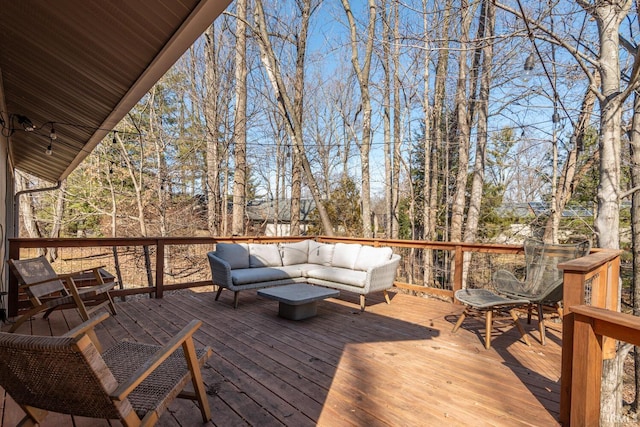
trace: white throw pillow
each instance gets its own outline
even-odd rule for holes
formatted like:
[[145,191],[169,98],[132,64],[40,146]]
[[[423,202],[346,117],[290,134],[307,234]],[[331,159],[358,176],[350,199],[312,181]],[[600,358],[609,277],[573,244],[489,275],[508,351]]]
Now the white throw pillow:
[[308,258],[309,240],[303,240],[303,241],[291,243],[281,243],[280,246],[283,266],[300,264],[304,264],[308,262]]
[[390,247],[374,247],[365,245],[361,248],[356,261],[354,269],[356,270],[367,271],[371,267],[382,264],[391,259],[393,252]]
[[350,269],[354,269],[355,264],[362,245],[358,244],[354,244],[336,243],[331,266]]
[[282,262],[278,246],[275,244],[263,244],[249,243],[249,265],[251,268],[258,267],[267,267],[282,266]]
[[311,263],[321,265],[330,266],[332,261],[334,249],[335,246],[332,244],[318,243],[320,242],[310,241],[309,244],[309,251],[308,262]]
[[217,243],[216,248],[215,255],[228,263],[232,269],[249,268],[249,252],[248,245],[244,243]]

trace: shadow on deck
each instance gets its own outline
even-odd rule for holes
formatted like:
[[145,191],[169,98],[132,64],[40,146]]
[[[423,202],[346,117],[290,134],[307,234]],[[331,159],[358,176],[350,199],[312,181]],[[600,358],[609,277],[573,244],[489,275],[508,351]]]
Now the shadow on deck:
[[[357,296],[345,293],[339,298],[319,302],[318,317],[296,322],[277,318],[277,303],[257,296],[255,292],[242,292],[238,310],[232,309],[232,292],[223,292],[218,302],[209,287],[164,295],[163,299],[139,298],[117,303],[118,315],[110,317],[97,331],[105,348],[118,339],[162,344],[193,318],[202,319],[203,325],[195,336],[198,343],[211,346],[215,352],[203,371],[213,416],[211,425],[301,426],[384,425],[479,425],[505,426],[558,424],[561,335],[559,325],[550,325],[546,347],[539,344],[535,320],[530,326],[523,322],[533,344],[529,348],[521,341],[518,331],[511,327],[496,328],[490,351],[483,348],[484,325],[481,320],[468,319],[454,336],[450,331],[463,307],[440,301],[392,293],[392,305],[386,305],[378,294],[367,298],[367,312],[360,313]],[[18,332],[58,336],[81,322],[75,310],[54,313],[48,321],[38,317],[22,326]],[[191,402],[177,401],[162,418],[159,425],[186,426],[201,425],[198,411]],[[3,392],[1,426],[14,426],[24,414]],[[51,413],[43,426],[72,425],[70,417]],[[76,426],[115,425],[88,419],[74,419]]]

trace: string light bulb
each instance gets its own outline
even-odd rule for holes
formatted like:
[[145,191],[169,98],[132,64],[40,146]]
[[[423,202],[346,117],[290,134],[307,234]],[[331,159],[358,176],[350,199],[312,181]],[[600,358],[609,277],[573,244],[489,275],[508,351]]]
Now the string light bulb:
[[55,141],[57,139],[57,135],[55,129],[54,130],[54,125],[52,122],[51,126],[51,130],[49,136],[52,141]]
[[46,150],[45,149],[45,153],[47,156],[51,156],[52,154],[52,143],[50,142]]
[[530,53],[528,57],[526,59],[524,66],[524,72],[522,75],[522,80],[526,83],[529,81],[533,73],[533,70],[535,66],[535,58],[533,53]]

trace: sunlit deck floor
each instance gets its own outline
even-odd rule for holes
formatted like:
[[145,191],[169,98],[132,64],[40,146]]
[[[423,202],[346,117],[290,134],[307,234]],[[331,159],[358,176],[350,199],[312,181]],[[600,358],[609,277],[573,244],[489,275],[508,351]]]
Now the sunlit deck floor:
[[[530,326],[522,322],[529,333],[532,347],[525,346],[514,326],[506,326],[495,331],[491,350],[483,348],[484,326],[482,320],[468,319],[455,335],[450,332],[462,308],[447,302],[392,293],[392,305],[385,304],[380,295],[369,296],[366,313],[359,312],[357,296],[350,294],[320,302],[317,317],[301,321],[289,321],[277,317],[277,303],[257,296],[255,292],[241,292],[239,309],[232,309],[232,292],[225,291],[217,303],[209,287],[205,292],[183,291],[157,299],[142,298],[117,303],[118,315],[109,318],[97,332],[106,348],[115,340],[133,340],[152,343],[163,342],[193,318],[202,319],[203,325],[196,335],[197,344],[211,346],[215,353],[203,371],[213,416],[211,425],[300,426],[421,426],[464,425],[483,426],[556,425],[559,408],[560,328],[556,323],[548,327],[547,346],[540,346],[535,319]],[[38,316],[18,332],[38,334],[61,334],[80,322],[74,309],[55,313],[48,322]],[[162,426],[201,426],[199,412],[192,402],[178,400],[161,419]],[[2,406],[2,426],[13,426],[24,415],[18,406],[3,393]],[[50,414],[43,427],[73,425],[69,416]],[[120,423],[75,418],[75,426],[116,425]]]

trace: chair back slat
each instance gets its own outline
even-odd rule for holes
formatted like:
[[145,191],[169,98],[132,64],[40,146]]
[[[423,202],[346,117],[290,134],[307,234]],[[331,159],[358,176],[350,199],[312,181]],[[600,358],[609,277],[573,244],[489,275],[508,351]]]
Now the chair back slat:
[[0,384],[17,403],[56,412],[96,418],[110,419],[119,418],[122,411],[131,411],[130,403],[125,400],[118,406],[110,399],[108,391],[113,390],[117,387],[117,382],[94,345],[86,335],[77,338],[32,336],[4,333],[0,333]]
[[13,273],[21,284],[29,284],[41,282],[51,278],[51,281],[28,287],[24,289],[28,296],[37,298],[57,292],[67,293],[65,286],[53,269],[51,265],[43,255],[39,257],[30,259],[12,260],[8,262]]

